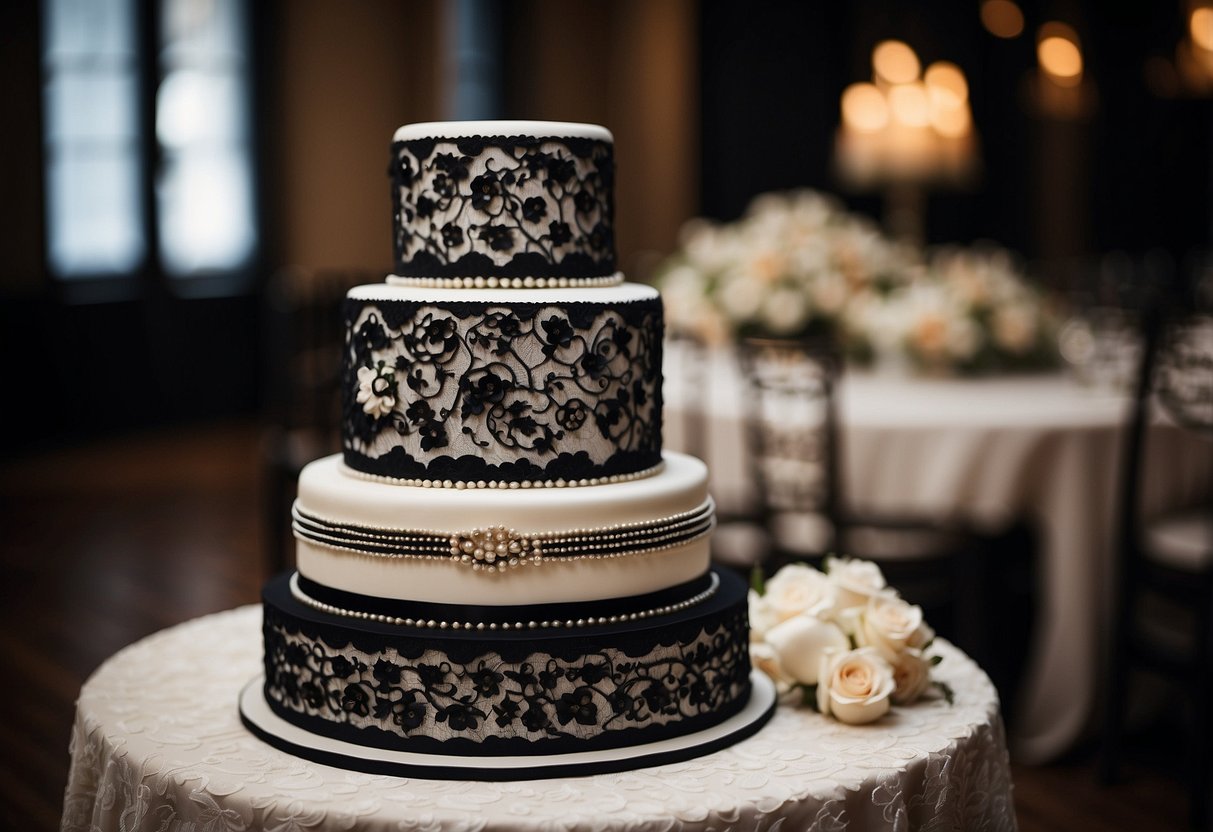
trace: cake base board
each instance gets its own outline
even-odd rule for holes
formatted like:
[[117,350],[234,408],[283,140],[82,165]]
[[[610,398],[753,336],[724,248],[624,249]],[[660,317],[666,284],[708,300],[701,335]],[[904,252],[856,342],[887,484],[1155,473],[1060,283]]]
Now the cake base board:
[[751,695],[744,709],[718,725],[680,737],[614,749],[545,755],[494,757],[466,757],[377,749],[314,735],[282,719],[270,710],[263,695],[263,678],[260,674],[246,685],[240,695],[239,708],[242,722],[258,738],[281,751],[324,765],[366,773],[424,779],[499,781],[533,780],[610,773],[680,762],[720,750],[757,733],[771,717],[777,704],[774,684],[760,671],[751,672]]

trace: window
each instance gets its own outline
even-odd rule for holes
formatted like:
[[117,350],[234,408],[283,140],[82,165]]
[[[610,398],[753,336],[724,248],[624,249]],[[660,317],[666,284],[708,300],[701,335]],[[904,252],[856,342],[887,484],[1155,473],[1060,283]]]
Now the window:
[[163,275],[171,286],[188,295],[209,278],[242,276],[256,256],[257,242],[250,99],[251,77],[247,8],[244,0],[43,0],[45,41],[43,46],[48,248],[51,271],[64,281],[123,277],[143,273]]

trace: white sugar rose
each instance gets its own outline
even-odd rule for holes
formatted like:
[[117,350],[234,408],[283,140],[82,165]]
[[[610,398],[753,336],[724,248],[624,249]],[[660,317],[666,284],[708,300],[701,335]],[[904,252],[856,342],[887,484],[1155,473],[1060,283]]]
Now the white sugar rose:
[[893,666],[894,689],[891,700],[898,705],[908,705],[917,700],[931,684],[930,673],[932,662],[919,649],[907,648],[899,654]]
[[837,625],[809,615],[797,615],[777,625],[767,632],[765,641],[777,658],[782,671],[796,682],[809,685],[818,683],[822,659],[826,652],[844,650],[850,645],[848,639]]
[[861,617],[855,634],[858,645],[872,647],[890,662],[896,662],[897,655],[910,646],[910,642],[924,625],[922,609],[892,595],[876,595],[869,599]]
[[780,622],[797,615],[804,614],[824,619],[832,617],[838,605],[838,588],[825,574],[807,565],[793,563],[782,567],[766,584],[766,590],[762,598],[771,608]]
[[365,413],[379,419],[392,410],[396,404],[395,391],[397,386],[393,369],[385,369],[384,362],[380,362],[378,368],[362,367],[358,370],[359,389],[356,396],[357,402],[361,404]]
[[870,723],[887,713],[895,685],[892,666],[873,649],[865,647],[843,652],[828,651],[822,656],[817,693],[818,708],[821,713],[832,716],[842,722],[854,725]]
[[830,558],[827,562],[827,574],[830,580],[837,588],[837,602],[840,610],[863,606],[867,604],[870,598],[881,593],[886,587],[885,579],[878,566],[870,561],[846,558]]

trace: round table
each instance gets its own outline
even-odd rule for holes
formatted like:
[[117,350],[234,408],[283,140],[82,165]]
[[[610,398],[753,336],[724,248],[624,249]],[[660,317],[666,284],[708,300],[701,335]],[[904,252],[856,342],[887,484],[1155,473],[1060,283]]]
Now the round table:
[[185,828],[216,830],[459,830],[540,829],[748,830],[931,829],[1004,830],[1015,829],[1008,758],[994,690],[985,674],[957,649],[942,643],[938,677],[954,688],[954,705],[939,699],[897,709],[873,725],[850,728],[803,709],[782,706],[760,733],[728,749],[687,762],[609,775],[502,783],[407,779],[350,772],[293,758],[260,742],[241,725],[235,704],[241,687],[258,672],[261,660],[260,607],[250,606],[201,618],[151,636],[123,650],[100,667],[81,690],[72,739],[72,764],[64,805],[63,830],[151,830]]
[[[962,520],[994,529],[1017,520],[1028,520],[1039,534],[1039,615],[1025,679],[1010,727],[1011,751],[1025,762],[1044,762],[1070,750],[1088,728],[1097,707],[1103,638],[1111,619],[1116,500],[1129,398],[1123,391],[1081,385],[1063,374],[1015,375],[981,378],[924,378],[891,373],[846,372],[838,386],[838,416],[842,447],[840,472],[844,503],[861,513]],[[726,350],[711,351],[699,362],[675,345],[666,359],[666,446],[701,456],[710,468],[712,493],[721,509],[744,508],[753,492],[743,444],[743,387],[734,356]],[[1161,421],[1152,429],[1143,510],[1147,517],[1171,509],[1198,504],[1213,488],[1213,444]],[[689,413],[704,411],[699,442],[688,439]]]

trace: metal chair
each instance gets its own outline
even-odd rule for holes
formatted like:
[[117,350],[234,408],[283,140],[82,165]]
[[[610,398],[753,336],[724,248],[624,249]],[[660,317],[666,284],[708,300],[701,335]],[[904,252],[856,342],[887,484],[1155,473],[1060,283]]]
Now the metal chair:
[[1126,434],[1119,498],[1116,600],[1108,676],[1104,683],[1105,707],[1100,770],[1103,783],[1117,781],[1123,756],[1130,682],[1137,671],[1147,671],[1177,683],[1186,693],[1192,716],[1186,738],[1191,827],[1208,830],[1213,816],[1210,801],[1213,773],[1213,501],[1146,521],[1140,514],[1141,496],[1149,462],[1149,425],[1160,415],[1182,429],[1208,437],[1213,454],[1213,314],[1210,310],[1157,304],[1149,306],[1143,320],[1143,350],[1129,425]]
[[[920,605],[935,628],[989,669],[1004,698],[1004,707],[1010,708],[1020,668],[1003,664],[1004,652],[995,643],[988,613],[1002,578],[994,540],[963,525],[931,518],[858,515],[845,504],[841,473],[844,448],[838,424],[836,390],[842,362],[834,346],[825,340],[748,339],[738,344],[741,369],[748,387],[747,445],[762,520],[771,540],[763,571],[769,574],[790,560],[817,564],[832,553],[874,561],[905,598]],[[1024,598],[1019,611],[1030,616],[1031,598]],[[1031,617],[1015,636],[1025,641]]]

